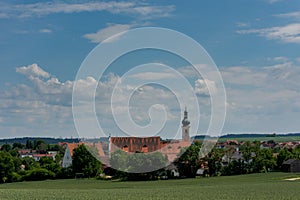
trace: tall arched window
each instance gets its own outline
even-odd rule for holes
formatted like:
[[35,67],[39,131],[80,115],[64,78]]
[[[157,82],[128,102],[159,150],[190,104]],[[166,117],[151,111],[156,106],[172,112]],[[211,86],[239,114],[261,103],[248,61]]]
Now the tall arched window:
[[126,145],[124,146],[123,146],[122,150],[126,152],[130,151],[129,150],[128,146]]
[[147,145],[143,145],[141,152],[146,153],[148,153],[148,149]]

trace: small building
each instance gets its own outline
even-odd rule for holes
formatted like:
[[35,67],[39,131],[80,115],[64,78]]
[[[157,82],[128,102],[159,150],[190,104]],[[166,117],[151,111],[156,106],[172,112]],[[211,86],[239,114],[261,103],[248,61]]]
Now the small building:
[[32,156],[35,160],[36,161],[41,161],[39,160],[43,157],[51,157],[54,161],[55,159],[55,155],[49,154],[32,154]]
[[287,172],[291,172],[296,173],[300,172],[300,160],[296,159],[289,159],[284,162],[283,163],[283,171]]
[[72,163],[73,150],[79,146],[79,143],[66,143],[66,147],[64,155],[62,162],[62,167],[65,168],[69,167],[73,164]]
[[[78,143],[65,143],[66,147],[64,155],[62,162],[62,167],[65,168],[70,167],[72,164],[73,158],[73,153],[74,149],[80,146],[80,145],[84,145],[95,158],[102,161],[103,162],[105,155],[103,150],[102,143],[94,143],[84,142],[80,142]],[[96,151],[93,151],[95,147]]]

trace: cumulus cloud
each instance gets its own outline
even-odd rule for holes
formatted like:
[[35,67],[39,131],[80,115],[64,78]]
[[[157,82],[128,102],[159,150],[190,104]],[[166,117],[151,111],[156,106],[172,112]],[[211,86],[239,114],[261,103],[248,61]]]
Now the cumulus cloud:
[[50,74],[39,67],[38,66],[37,64],[32,64],[32,65],[25,67],[27,66],[20,67],[16,69],[16,72],[23,74],[28,77],[38,77],[49,78],[50,76]]
[[[80,105],[82,109],[82,118],[86,121],[87,129],[92,130],[89,124],[92,115],[84,112],[87,108],[84,96],[93,95],[90,90],[97,85],[95,103],[98,120],[104,130],[109,133],[122,135],[122,131],[117,128],[113,119],[111,108],[111,95],[116,83],[121,79],[116,74],[109,74],[99,81],[92,77],[87,77],[77,80],[62,81],[42,69],[37,64],[20,67],[16,71],[28,77],[29,83],[12,86],[2,91],[0,98],[0,128],[10,133],[19,133],[23,137],[25,133],[32,134],[38,130],[43,134],[53,135],[60,136],[74,135],[75,131],[72,115],[72,93],[74,84],[78,86],[79,94],[83,97]],[[300,97],[299,84],[300,68],[299,63],[295,63],[285,57],[279,56],[269,61],[278,63],[267,66],[227,66],[220,69],[225,83],[227,96],[227,121],[225,127],[225,132],[250,132],[273,131],[280,132],[297,130],[300,111],[299,101]],[[165,88],[154,85],[146,85],[134,89],[131,85],[123,85],[119,88],[122,92],[118,101],[114,106],[120,114],[127,114],[128,109],[133,120],[138,124],[144,126],[150,122],[149,109],[155,105],[161,105],[155,108],[159,110],[165,109],[170,123],[163,132],[166,134],[175,133],[174,127],[179,127],[181,115],[177,97]],[[213,92],[217,92],[214,81],[195,77],[189,70],[193,72],[193,68],[186,67],[177,70],[184,72],[188,79],[194,80],[193,85],[201,110],[200,130],[204,132],[210,118],[210,104],[208,103],[210,94],[208,88]],[[122,94],[135,89],[128,105],[120,104],[126,99]],[[196,108],[187,104],[191,120],[199,117],[198,113],[192,113]],[[97,136],[90,131],[86,136],[92,137]],[[190,98],[183,93],[183,97]],[[194,135],[198,130],[193,130]],[[173,132],[167,130],[174,130]]]
[[[53,136],[47,131],[42,130],[47,127],[56,136],[74,136],[75,132],[75,128],[73,124],[72,109],[72,94],[74,85],[76,85],[76,89],[82,101],[77,105],[82,112],[79,116],[86,122],[89,132],[85,133],[84,137],[93,137],[97,136],[96,127],[92,127],[88,125],[93,114],[86,112],[90,105],[88,101],[92,95],[95,96],[96,108],[96,112],[99,122],[105,131],[115,134],[123,134],[114,123],[111,107],[111,96],[116,83],[119,81],[120,77],[114,74],[108,74],[99,81],[92,77],[88,77],[77,80],[60,81],[60,80],[44,70],[36,64],[17,68],[16,71],[28,77],[29,83],[13,86],[4,90],[0,98],[0,106],[1,116],[0,127],[5,126],[23,127],[23,131],[19,133],[20,129],[13,130],[16,134],[21,134],[21,136],[35,134],[33,130],[39,130],[41,135]],[[137,123],[148,124],[149,115],[148,111],[155,105],[163,105],[167,113],[168,120],[180,122],[181,115],[176,98],[173,93],[163,88],[152,85],[145,85],[141,88],[135,90],[129,104],[119,104],[126,97],[120,96],[117,103],[113,107],[125,115],[130,110],[132,117]],[[124,91],[122,95],[134,89],[129,85],[122,85],[119,89]],[[178,127],[168,124],[166,128],[174,129]],[[177,132],[175,130],[170,132],[166,130],[165,134]],[[97,86],[95,94],[93,89]],[[12,132],[12,130],[7,131]]]
[[225,83],[228,103],[228,122],[227,126],[231,126],[233,131],[234,127],[242,126],[246,129],[259,132],[260,131],[279,131],[283,132],[288,131],[297,131],[297,125],[293,119],[300,114],[299,106],[297,103],[300,96],[298,77],[300,76],[300,68],[292,62],[288,60],[277,59],[280,63],[273,65],[261,67],[249,67],[245,66],[225,67],[221,69],[221,72]]
[[292,23],[294,24],[289,24],[284,26],[270,27],[272,28],[257,29],[241,30],[237,31],[238,33],[243,34],[258,34],[258,35],[266,38],[272,40],[279,40],[285,43],[293,43],[300,44],[300,23]]
[[[131,28],[132,26],[133,25],[125,24],[114,24],[98,31],[99,32],[86,34],[85,33],[84,38],[88,39],[92,42],[94,43],[107,42],[112,42],[118,39],[122,34],[122,32],[124,32]],[[115,36],[111,38],[110,38],[111,36]],[[107,40],[105,40],[109,38],[111,39]]]
[[195,82],[195,93],[200,96],[210,96],[211,93],[215,93],[217,90],[215,83],[216,82],[207,79],[203,80],[204,79],[197,79]]

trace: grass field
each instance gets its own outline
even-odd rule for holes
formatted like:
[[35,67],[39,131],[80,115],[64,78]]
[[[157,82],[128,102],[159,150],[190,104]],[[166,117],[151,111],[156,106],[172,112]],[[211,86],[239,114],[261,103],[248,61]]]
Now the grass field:
[[269,173],[267,174],[256,174],[236,176],[202,178],[190,179],[157,181],[139,182],[121,182],[111,181],[89,180],[52,180],[36,182],[26,182],[6,184],[0,185],[0,200],[10,200],[57,199],[70,199],[74,200],[81,199],[87,200],[92,199],[104,199],[108,200],[123,199],[128,199],[132,200],[141,199],[148,199],[146,200],[158,199],[232,199],[299,199],[300,180],[289,181],[283,179],[300,177],[300,174],[278,173]]

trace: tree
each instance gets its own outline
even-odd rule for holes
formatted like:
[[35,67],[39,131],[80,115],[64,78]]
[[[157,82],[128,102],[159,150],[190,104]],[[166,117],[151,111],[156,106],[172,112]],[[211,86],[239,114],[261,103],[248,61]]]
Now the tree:
[[222,163],[222,158],[224,155],[224,151],[221,149],[212,148],[211,152],[203,159],[207,161],[209,170],[208,172],[210,176],[214,175],[221,171],[222,166],[221,161]]
[[12,148],[10,144],[3,144],[1,148],[2,151],[6,151],[7,152],[11,150]]
[[40,168],[34,168],[36,169],[29,170],[25,176],[24,179],[28,181],[36,181],[49,179],[53,179],[55,176],[56,175],[52,172],[46,169]]
[[117,150],[112,154],[110,162],[112,168],[118,170],[116,174],[119,178],[130,180],[150,180],[157,179],[159,173],[166,165],[167,161],[167,157],[164,157],[160,152],[140,153],[129,154],[121,150]]
[[282,166],[283,162],[291,158],[293,158],[293,155],[288,149],[284,148],[280,150],[278,155],[277,158],[277,162],[276,160],[277,166],[278,169],[282,169]]
[[26,156],[27,157],[23,157],[21,160],[23,165],[25,165],[25,170],[31,170],[31,169],[39,167],[39,163],[34,160],[34,158]]
[[253,170],[251,168],[251,164],[250,162],[252,158],[252,153],[254,153],[254,149],[251,146],[251,144],[248,140],[245,144],[240,147],[240,150],[242,154],[243,159],[245,166],[245,168],[246,172],[244,173],[249,173]]
[[44,168],[56,174],[60,173],[61,169],[61,167],[58,163],[54,161],[52,157],[41,157],[39,161],[40,167]]
[[263,149],[255,152],[256,156],[253,158],[253,162],[250,164],[252,164],[253,172],[258,172],[256,173],[262,172],[266,172],[272,169],[276,166],[276,162],[274,157],[273,156],[273,151],[270,149]]
[[33,149],[33,145],[31,141],[30,140],[26,140],[26,146],[25,144],[26,149]]
[[102,172],[101,169],[101,163],[94,157],[92,155],[87,149],[84,145],[80,145],[80,146],[73,150],[73,155],[72,168],[74,173],[82,173],[86,176],[90,178],[90,177],[94,177]]
[[34,145],[33,145],[35,150],[37,150],[41,152],[46,152],[48,146],[47,145],[45,142],[46,141],[40,140],[34,140]]
[[5,152],[1,151],[3,152],[0,152],[0,183],[11,182],[13,178],[14,166],[13,158],[9,153]]
[[195,177],[196,175],[197,170],[199,169],[201,165],[199,159],[199,154],[201,146],[200,143],[195,143],[190,146],[185,150],[181,151],[184,152],[180,154],[182,154],[174,163],[177,167],[179,171],[179,172],[182,176],[191,177]]
[[15,142],[15,144],[14,142],[12,148],[15,149],[21,149],[25,146],[19,142]]

